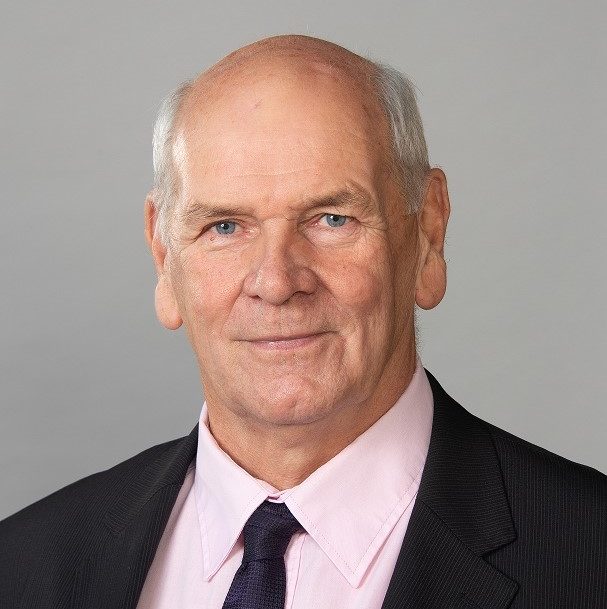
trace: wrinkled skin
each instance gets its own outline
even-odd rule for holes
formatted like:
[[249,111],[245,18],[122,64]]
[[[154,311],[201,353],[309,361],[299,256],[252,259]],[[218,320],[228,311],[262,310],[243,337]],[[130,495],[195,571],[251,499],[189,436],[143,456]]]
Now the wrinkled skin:
[[410,216],[392,172],[387,123],[364,77],[369,68],[364,60],[332,44],[300,37],[285,37],[237,51],[199,78],[181,110],[174,150],[180,181],[180,195],[171,219],[171,241],[166,248],[155,233],[156,215],[152,193],[146,203],[146,232],[158,273],[156,304],[158,317],[166,327],[176,329],[183,323],[197,358],[207,402],[212,433],[224,450],[247,471],[281,489],[295,485],[351,442],[390,408],[407,386],[415,368],[414,304],[430,309],[442,299],[446,286],[443,246],[449,206],[444,174],[437,168],[429,172],[423,210]]

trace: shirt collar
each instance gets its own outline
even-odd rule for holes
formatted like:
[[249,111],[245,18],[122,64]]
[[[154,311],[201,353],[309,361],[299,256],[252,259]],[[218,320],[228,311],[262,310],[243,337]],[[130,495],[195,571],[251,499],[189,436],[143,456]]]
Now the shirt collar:
[[279,493],[268,484],[256,479],[239,466],[218,446],[208,428],[206,401],[201,411],[194,485],[202,540],[204,576],[207,581],[217,572],[231,551],[250,515],[267,498],[282,500],[304,528],[352,586],[357,587],[394,526],[415,496],[427,454],[432,424],[433,408],[432,391],[418,355],[416,369],[409,385],[391,409],[355,440],[296,487]]

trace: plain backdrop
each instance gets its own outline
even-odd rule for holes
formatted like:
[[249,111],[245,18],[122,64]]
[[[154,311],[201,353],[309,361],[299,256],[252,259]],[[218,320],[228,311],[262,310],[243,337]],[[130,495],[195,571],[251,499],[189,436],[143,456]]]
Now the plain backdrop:
[[172,333],[157,324],[153,304],[155,274],[143,234],[143,201],[152,179],[151,146],[152,125],[159,102],[169,90],[242,45],[275,33],[303,33],[325,38],[403,70],[416,84],[432,162],[444,169],[449,181],[452,209],[446,246],[449,280],[447,295],[437,309],[419,314],[422,361],[454,398],[476,415],[567,458],[606,471],[607,314],[605,214],[606,166],[605,3],[550,1],[393,2],[323,1],[67,2],[6,2],[0,32],[2,72],[1,125],[1,295],[0,518],[79,478],[111,466],[152,445],[187,434],[196,423],[203,400],[196,363],[183,329]]

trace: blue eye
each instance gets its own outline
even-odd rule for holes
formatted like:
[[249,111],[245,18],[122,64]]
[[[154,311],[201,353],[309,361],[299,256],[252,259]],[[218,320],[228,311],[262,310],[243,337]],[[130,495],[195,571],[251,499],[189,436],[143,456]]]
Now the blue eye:
[[332,227],[339,227],[344,225],[347,219],[347,216],[335,214],[325,214],[324,217],[326,217],[328,225]]
[[224,220],[214,225],[214,227],[218,233],[222,235],[226,235],[234,233],[236,226],[236,222]]

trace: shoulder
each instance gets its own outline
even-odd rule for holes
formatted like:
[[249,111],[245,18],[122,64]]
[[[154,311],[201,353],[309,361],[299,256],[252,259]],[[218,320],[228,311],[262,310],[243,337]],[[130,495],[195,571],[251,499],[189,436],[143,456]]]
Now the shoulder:
[[[528,441],[477,417],[449,396],[433,377],[429,375],[434,395],[436,434],[435,446],[439,446],[441,463],[431,498],[442,505],[453,526],[465,530],[484,527],[485,534],[490,536],[502,529],[509,532],[503,538],[504,543],[483,554],[485,560],[518,583],[520,588],[515,605],[522,607],[599,607],[588,599],[607,594],[607,574],[604,563],[607,552],[607,476],[594,468],[572,461]],[[472,513],[475,520],[462,523]]]
[[[567,459],[488,423],[483,422],[492,439],[500,465],[504,485],[516,534],[516,541],[498,550],[489,559],[496,567],[512,574],[521,586],[521,602],[527,599],[530,606],[558,606],[560,601],[565,606],[595,606],[586,602],[588,593],[601,594],[607,590],[607,577],[598,575],[604,573],[604,558],[607,552],[607,476],[593,468]],[[533,590],[544,590],[545,598],[531,600]],[[557,592],[563,585],[566,590],[559,600]]]
[[499,462],[504,486],[516,535],[514,542],[496,550],[485,558],[502,572],[507,573],[520,585],[516,606],[553,607],[602,607],[600,599],[607,591],[607,577],[603,566],[607,549],[607,476],[594,468],[569,460],[486,422],[482,421],[492,439]]
[[584,505],[589,517],[594,514],[607,519],[607,476],[598,470],[586,465],[575,462],[530,442],[485,421],[479,420],[490,434],[499,459],[506,487],[510,490],[514,501],[518,500],[530,508],[534,505],[552,505],[555,510],[572,511]]
[[176,439],[150,447],[123,461],[107,469],[89,475],[73,482],[59,489],[14,513],[0,522],[0,534],[4,534],[14,528],[18,528],[25,525],[34,526],[47,516],[51,518],[60,510],[65,517],[83,516],[88,511],[94,513],[98,512],[106,505],[111,504],[112,495],[125,483],[150,462],[156,459],[182,439]]
[[[432,374],[425,370],[433,392],[435,411],[434,426],[438,418],[443,429],[437,432],[446,438],[450,456],[454,455],[453,442],[457,442],[461,450],[467,451],[472,450],[476,453],[481,450],[485,459],[489,458],[489,454],[496,455],[503,484],[511,504],[512,511],[536,508],[545,512],[556,511],[573,512],[580,504],[587,507],[590,515],[607,521],[607,476],[596,469],[570,460],[511,433],[475,415],[449,395]],[[453,434],[454,430],[459,430],[457,441]]]
[[[27,574],[31,574],[43,564],[46,570],[53,564],[58,570],[63,559],[67,556],[77,560],[87,554],[92,543],[102,538],[105,533],[104,515],[122,491],[147,465],[160,457],[181,439],[176,439],[149,448],[110,468],[90,475],[76,481],[25,507],[0,522],[0,581],[11,586],[22,584]],[[2,584],[0,584],[0,596],[2,596]]]

